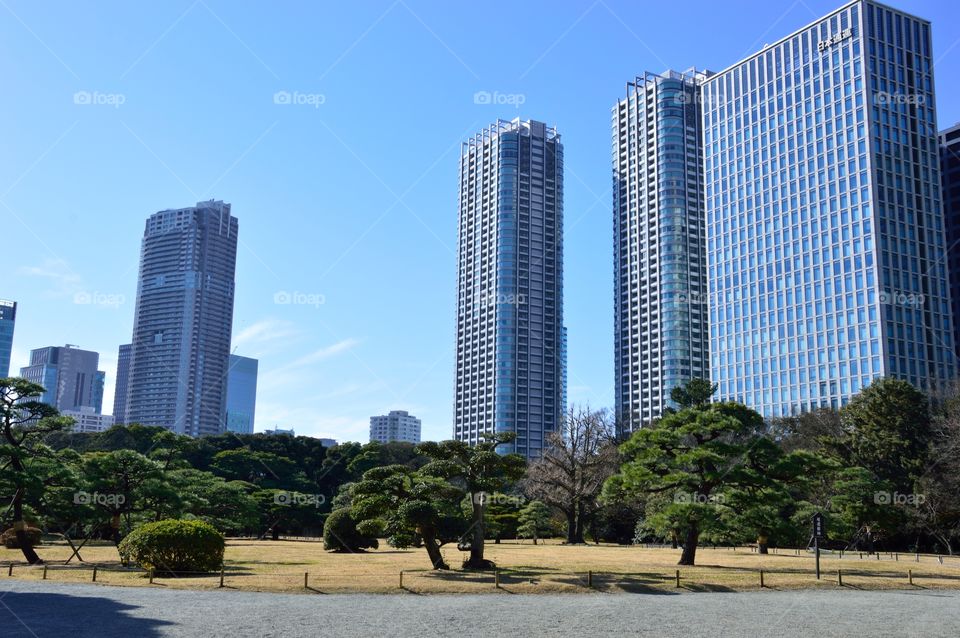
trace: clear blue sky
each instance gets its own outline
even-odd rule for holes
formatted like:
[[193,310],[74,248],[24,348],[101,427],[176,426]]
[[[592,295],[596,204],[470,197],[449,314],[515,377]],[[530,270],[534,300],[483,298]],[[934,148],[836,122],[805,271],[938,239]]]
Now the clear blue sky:
[[[720,70],[841,5],[840,0],[657,3],[616,1],[455,3],[412,0],[325,3],[182,0],[158,3],[0,1],[0,62],[4,95],[0,103],[0,223],[3,234],[1,296],[20,301],[13,366],[25,364],[29,348],[70,343],[101,352],[108,385],[105,408],[111,408],[117,345],[130,339],[140,237],[148,214],[213,198],[229,201],[241,224],[234,331],[236,353],[261,359],[257,428],[293,427],[300,433],[366,441],[369,415],[406,408],[424,420],[424,438],[450,438],[455,332],[457,157],[461,140],[497,118],[535,118],[559,127],[565,146],[566,293],[571,401],[603,407],[612,405],[612,258],[610,108],[636,73],[694,66]],[[933,21],[940,128],[960,121],[960,13],[955,2],[902,0],[894,5]],[[292,300],[323,304],[274,303],[279,292],[300,293]],[[474,103],[479,91],[496,94],[495,104]]]

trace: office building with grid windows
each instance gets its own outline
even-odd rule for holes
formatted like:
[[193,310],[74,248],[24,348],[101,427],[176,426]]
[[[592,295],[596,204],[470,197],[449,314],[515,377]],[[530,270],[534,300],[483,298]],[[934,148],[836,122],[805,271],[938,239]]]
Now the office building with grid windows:
[[0,299],[0,376],[4,377],[8,376],[12,351],[12,347],[16,318],[17,302]]
[[615,323],[615,387],[617,420],[620,431],[631,431],[659,417],[670,404],[670,391],[691,378],[709,376],[704,199],[699,85],[710,73],[692,70],[685,72],[647,73],[627,85],[627,95],[613,107],[613,183]]
[[925,389],[953,378],[955,371],[940,184],[930,23],[872,1],[856,0],[706,80],[702,86],[706,197],[711,377],[719,382],[719,398],[742,400],[769,418],[827,406],[837,408],[876,377],[893,376]]
[[517,120],[500,120],[464,143],[460,159],[457,345],[455,392],[454,439],[475,443],[487,432],[514,432],[518,438],[502,450],[534,458],[541,454],[546,434],[557,429],[564,411],[563,250],[563,147],[557,130],[536,121]]
[[949,277],[954,325],[954,347],[958,357],[960,357],[960,123],[940,132],[941,173],[947,248],[947,269]]

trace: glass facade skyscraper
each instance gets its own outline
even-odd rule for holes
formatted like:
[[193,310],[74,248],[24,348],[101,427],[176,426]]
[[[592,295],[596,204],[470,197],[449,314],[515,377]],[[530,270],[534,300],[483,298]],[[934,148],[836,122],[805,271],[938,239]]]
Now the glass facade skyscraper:
[[949,277],[954,323],[954,347],[958,357],[960,357],[960,123],[940,132],[941,173],[947,248],[947,269]]
[[238,223],[227,203],[210,200],[193,207],[158,212],[148,218],[143,235],[126,404],[126,422],[163,426],[177,433],[195,436],[220,433],[225,430],[225,403],[232,328]]
[[670,403],[670,391],[692,377],[708,377],[708,347],[704,199],[699,83],[709,74],[692,70],[684,72],[647,73],[627,85],[627,95],[613,108],[613,183],[615,323],[615,386],[617,419],[621,431],[630,431],[657,418]]
[[229,359],[229,366],[226,401],[226,431],[248,434],[252,434],[254,430],[258,371],[259,360],[230,354]]
[[893,375],[924,389],[955,376],[949,290],[947,284],[929,22],[877,3],[856,0],[705,81],[702,86],[707,218],[711,377],[720,383],[719,398],[740,399],[770,418],[824,406],[839,407],[874,378]]
[[31,350],[29,365],[20,369],[20,376],[44,387],[45,391],[37,400],[50,405],[62,412],[77,411],[86,411],[100,415],[102,408],[105,372],[97,370],[99,363],[99,353],[83,350],[75,346],[67,345],[62,347],[47,347]]
[[116,374],[113,413],[115,424],[122,424],[126,423],[126,404],[132,348],[132,344],[121,344],[118,350],[117,369]]
[[485,432],[515,432],[517,440],[503,450],[534,458],[540,455],[546,434],[557,429],[564,410],[563,286],[563,148],[557,130],[536,121],[500,120],[464,143],[460,159],[457,351],[455,390],[454,439],[476,443]]
[[16,318],[17,302],[0,299],[0,377],[5,377],[9,375],[9,369]]

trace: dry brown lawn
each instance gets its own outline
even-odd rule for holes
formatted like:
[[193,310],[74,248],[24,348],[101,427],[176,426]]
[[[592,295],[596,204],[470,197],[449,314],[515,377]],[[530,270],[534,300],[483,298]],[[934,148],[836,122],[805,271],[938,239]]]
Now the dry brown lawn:
[[[405,591],[417,593],[589,593],[588,573],[592,571],[592,589],[607,592],[678,592],[675,580],[679,550],[604,545],[566,546],[554,540],[545,545],[511,542],[487,545],[486,556],[499,565],[499,589],[494,573],[459,570],[462,557],[454,545],[442,548],[452,570],[445,572],[432,571],[424,549],[394,550],[381,541],[381,549],[352,554],[324,552],[321,542],[295,541],[264,541],[231,539],[226,547],[224,583],[227,588],[252,591],[345,593],[350,592],[400,593],[400,571]],[[942,566],[936,556],[910,554],[870,556],[847,552],[841,560],[837,554],[823,554],[821,581],[815,580],[813,555],[780,549],[777,554],[759,555],[748,549],[699,549],[696,567],[680,567],[680,591],[742,591],[759,589],[761,568],[767,589],[838,588],[838,570],[842,571],[842,587],[860,589],[909,589],[908,570],[913,572],[913,588],[960,588],[960,557],[944,557]],[[123,571],[116,550],[111,544],[82,548],[83,564],[74,559],[67,565],[62,564],[72,551],[66,545],[53,544],[37,548],[47,563],[47,579],[63,582],[91,582],[95,564],[98,584],[151,586],[143,571]],[[41,579],[45,573],[43,567],[28,567],[19,551],[0,548],[0,579],[8,579],[8,565],[13,563],[13,579]],[[220,574],[175,578],[155,578],[153,587],[209,589],[220,587]]]

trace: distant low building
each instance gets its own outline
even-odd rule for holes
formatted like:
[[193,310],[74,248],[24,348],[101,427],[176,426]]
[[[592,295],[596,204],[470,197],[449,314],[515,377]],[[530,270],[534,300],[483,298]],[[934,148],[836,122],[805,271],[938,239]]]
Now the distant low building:
[[318,438],[321,444],[324,448],[328,448],[337,446],[338,444],[337,440],[330,438]]
[[419,443],[421,435],[421,420],[411,415],[406,411],[395,410],[386,415],[370,417],[370,442],[400,442]]
[[62,416],[74,418],[75,422],[72,432],[83,433],[89,433],[102,432],[108,429],[114,425],[114,416],[110,415],[97,414],[92,408],[86,407],[78,410],[66,410],[60,413]]
[[271,435],[278,435],[295,436],[295,432],[294,429],[283,429],[276,427],[271,430],[269,429],[264,431],[264,434]]

